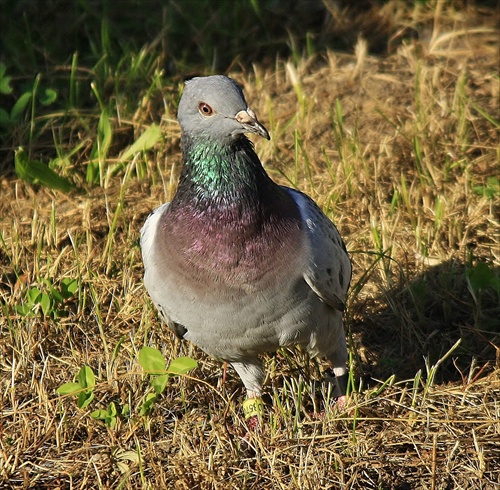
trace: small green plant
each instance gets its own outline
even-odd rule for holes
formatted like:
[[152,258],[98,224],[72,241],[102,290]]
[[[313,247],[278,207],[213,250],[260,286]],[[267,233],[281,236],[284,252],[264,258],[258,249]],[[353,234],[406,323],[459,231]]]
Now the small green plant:
[[495,272],[494,268],[483,262],[477,262],[475,265],[467,269],[466,272],[467,281],[469,290],[476,304],[478,303],[481,291],[490,288],[498,295],[500,295],[500,276]]
[[485,183],[483,184],[473,186],[473,191],[478,195],[486,197],[488,199],[492,200],[500,196],[500,181],[497,177],[493,176],[487,178]]
[[164,390],[168,382],[169,376],[174,376],[183,375],[194,369],[198,366],[197,362],[193,359],[188,357],[180,357],[173,360],[167,369],[165,369],[166,362],[165,359],[159,350],[149,347],[143,347],[139,353],[139,363],[147,374],[151,376],[150,385],[154,391],[147,394],[140,410],[140,415],[145,415],[149,413],[161,394]]
[[[172,361],[169,367],[165,369],[166,361],[159,350],[149,347],[144,347],[139,353],[139,362],[148,375],[152,377],[150,382],[153,392],[147,393],[139,409],[139,416],[148,415],[166,386],[170,376],[184,375],[198,366],[196,361],[188,357],[180,357]],[[88,366],[82,366],[74,382],[65,383],[56,390],[59,395],[66,396],[77,396],[77,406],[81,409],[88,407],[95,397],[94,392],[96,386],[95,377],[92,369]],[[91,412],[90,416],[94,419],[103,421],[107,427],[114,429],[120,418],[130,418],[131,412],[129,404],[120,405],[112,400],[105,409],[97,409]]]
[[16,306],[16,310],[19,315],[32,317],[37,315],[41,312],[43,316],[47,317],[58,318],[65,317],[69,314],[65,308],[65,303],[68,299],[72,298],[78,289],[78,280],[70,278],[63,278],[59,287],[55,287],[50,279],[43,279],[41,287],[34,286],[27,289],[23,303]]
[[428,358],[424,358],[427,374],[427,378],[425,382],[423,396],[424,400],[429,389],[432,388],[435,382],[436,374],[439,367],[459,346],[463,340],[460,337],[449,350],[434,364],[430,365]]
[[[9,130],[15,124],[20,123],[29,117],[30,121],[29,139],[31,144],[34,138],[35,124],[35,118],[37,110],[40,105],[47,107],[53,104],[58,99],[58,93],[55,89],[45,86],[41,83],[42,77],[39,73],[33,82],[32,86],[21,89],[21,94],[15,101],[10,109],[6,107],[0,107],[0,129]],[[2,63],[0,66],[0,94],[10,96],[14,91],[11,85],[12,77],[6,75],[7,67]]]
[[30,159],[22,147],[20,147],[15,154],[15,170],[18,177],[32,184],[38,184],[46,187],[64,192],[69,192],[74,186],[69,180],[60,176],[49,167],[51,166],[45,164],[41,161]]
[[[13,90],[11,84],[12,77],[6,75],[7,68],[4,63],[0,63],[0,94],[5,95],[10,95]],[[11,117],[8,111],[0,107],[0,126],[6,126],[10,123]]]
[[[95,376],[91,367],[83,365],[78,374],[75,382],[66,383],[62,385],[56,390],[59,395],[68,396],[77,396],[77,406],[81,409],[88,407],[95,397],[94,390],[96,385]],[[94,419],[103,421],[109,428],[115,428],[117,421],[120,416],[124,418],[130,416],[130,409],[128,404],[124,404],[122,407],[112,401],[106,409],[98,409],[91,412],[90,416]]]
[[77,406],[82,409],[87,407],[91,403],[94,398],[95,376],[92,369],[88,366],[82,366],[77,376],[76,381],[63,384],[56,390],[59,395],[77,395]]
[[143,152],[151,149],[161,140],[161,129],[157,124],[153,124],[148,127],[145,130],[131,145],[124,150],[120,157],[118,162],[109,168],[108,177],[113,177],[121,170],[125,167],[127,162],[131,160],[137,153]]
[[124,404],[122,408],[113,401],[111,401],[106,409],[98,409],[93,411],[90,415],[93,419],[101,420],[110,428],[115,428],[117,422],[119,417],[128,418],[130,415],[130,408],[128,404]]
[[[98,184],[102,187],[104,183],[104,170],[113,138],[113,133],[110,116],[107,109],[103,105],[97,92],[94,90],[96,96],[100,102],[102,109],[97,128],[96,140],[92,149],[89,163],[87,167],[86,180],[88,184]],[[92,88],[95,88],[93,83]]]

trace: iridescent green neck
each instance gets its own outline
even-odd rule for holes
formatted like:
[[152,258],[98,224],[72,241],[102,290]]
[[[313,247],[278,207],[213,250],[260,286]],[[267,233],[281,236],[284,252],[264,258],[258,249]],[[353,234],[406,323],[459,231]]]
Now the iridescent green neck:
[[187,135],[183,135],[182,146],[184,164],[178,188],[178,199],[188,199],[225,202],[256,198],[261,192],[263,187],[270,185],[276,186],[268,177],[254,151],[252,143],[244,136],[225,144],[221,144],[210,140],[191,140]]

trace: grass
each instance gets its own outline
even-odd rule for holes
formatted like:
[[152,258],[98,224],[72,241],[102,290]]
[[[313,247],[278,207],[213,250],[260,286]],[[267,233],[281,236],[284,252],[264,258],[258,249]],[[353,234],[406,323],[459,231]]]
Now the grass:
[[[108,2],[80,1],[63,15],[56,0],[42,4],[2,2],[2,9],[12,21],[3,27],[0,66],[0,309],[0,487],[4,488],[397,489],[494,489],[500,480],[500,372],[499,117],[498,28],[492,6],[437,2],[383,3],[366,14],[328,2],[319,3],[318,17],[288,11],[280,2],[248,1],[227,13],[228,1],[207,18],[208,1],[189,15],[174,1],[157,8],[130,0],[128,10]],[[184,74],[228,71],[243,84],[248,101],[272,135],[271,142],[256,140],[257,150],[273,179],[308,192],[340,227],[355,266],[346,319],[352,377],[348,410],[338,411],[331,403],[320,362],[292,349],[267,356],[266,417],[262,430],[247,437],[241,409],[242,383],[231,369],[222,383],[223,366],[188,343],[180,342],[162,327],[142,285],[139,231],[150,210],[172,197],[180,170],[179,129],[174,117]],[[186,375],[153,381],[143,371],[140,354],[147,345],[160,349],[168,366],[186,356],[198,360],[198,368]],[[74,391],[56,392],[74,381],[84,395],[77,401]],[[323,23],[326,6],[331,16]],[[224,51],[220,39],[229,40]]]

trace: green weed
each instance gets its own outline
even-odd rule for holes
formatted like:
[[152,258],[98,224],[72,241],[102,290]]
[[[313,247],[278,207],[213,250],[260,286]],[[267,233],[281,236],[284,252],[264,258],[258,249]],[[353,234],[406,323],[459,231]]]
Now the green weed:
[[[151,378],[150,385],[153,391],[146,394],[137,411],[138,416],[144,416],[150,414],[159,397],[164,392],[170,376],[178,376],[186,374],[198,366],[197,362],[188,357],[180,357],[172,361],[169,366],[165,369],[166,361],[159,350],[149,347],[144,347],[139,352],[139,363]],[[82,366],[74,382],[65,383],[56,390],[60,396],[77,396],[77,406],[81,409],[87,408],[95,399],[96,380],[92,368],[88,366]],[[129,403],[121,404],[115,401],[111,401],[106,408],[95,410],[89,415],[94,419],[103,421],[108,428],[115,429],[118,419],[133,416]],[[119,344],[113,353],[117,355]]]

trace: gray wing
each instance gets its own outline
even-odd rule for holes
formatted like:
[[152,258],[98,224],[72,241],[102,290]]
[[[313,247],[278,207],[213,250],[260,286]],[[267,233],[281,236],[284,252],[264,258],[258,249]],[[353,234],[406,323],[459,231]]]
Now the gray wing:
[[164,293],[155,280],[158,271],[153,270],[158,267],[158,262],[155,260],[157,243],[155,239],[157,229],[159,225],[161,217],[168,207],[170,203],[165,203],[153,211],[148,217],[141,230],[140,243],[145,272],[144,277],[144,284],[162,318],[165,323],[179,338],[183,338],[187,331],[185,327],[176,323],[169,318],[161,304],[158,300]]
[[156,232],[160,218],[167,209],[170,203],[165,203],[151,212],[140,231],[140,242],[143,261],[146,269],[148,268],[149,260],[152,256]]
[[340,311],[345,310],[345,304],[352,273],[352,266],[343,241],[336,227],[326,216],[310,197],[300,192],[289,188],[283,187],[292,197],[299,207],[303,222],[308,234],[310,248],[309,253],[310,255],[307,268],[304,274],[304,278],[313,291],[326,303]]

